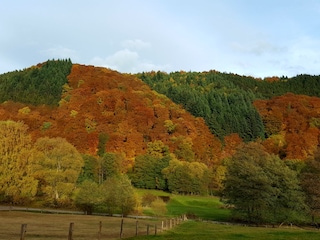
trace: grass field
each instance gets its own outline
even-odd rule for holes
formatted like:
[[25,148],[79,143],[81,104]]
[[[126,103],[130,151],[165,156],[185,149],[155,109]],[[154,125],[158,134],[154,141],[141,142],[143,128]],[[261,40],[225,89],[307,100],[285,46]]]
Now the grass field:
[[[138,195],[142,196],[147,193],[152,194],[156,196],[163,196],[170,197],[170,201],[167,203],[168,215],[171,216],[178,216],[184,214],[197,218],[209,220],[220,221],[228,221],[230,214],[230,210],[226,209],[223,203],[221,203],[218,197],[208,196],[186,196],[171,194],[166,192],[155,190],[148,190],[138,189],[137,191]],[[148,214],[148,211],[144,212]]]
[[[70,222],[74,222],[73,240],[91,240],[98,239],[99,223],[101,220],[102,224],[101,239],[119,239],[121,218],[98,216],[51,214],[47,214],[7,211],[2,211],[0,214],[0,239],[11,240],[15,240],[20,238],[21,223],[28,223],[27,230],[26,240],[37,240],[41,239],[48,240],[68,239],[68,231]],[[209,240],[213,239],[230,240],[254,239],[263,240],[313,240],[320,239],[320,231],[312,229],[308,230],[296,227],[288,228],[265,228],[225,225],[190,220],[181,224],[170,230],[154,235],[154,224],[160,224],[160,221],[144,220],[139,219],[139,236],[134,238],[135,232],[136,220],[124,218],[124,225],[123,238],[127,238],[131,240],[147,240],[151,239],[168,240]],[[150,224],[150,236],[146,236],[146,226]]]
[[155,236],[144,236],[129,238],[129,240],[198,240],[246,240],[250,239],[255,240],[316,240],[320,239],[320,231],[316,230],[307,230],[299,228],[265,228],[225,225],[216,224],[201,222],[189,221],[182,224],[171,230],[167,231],[162,234]]
[[168,210],[168,214],[175,216],[177,215],[186,214],[190,216],[194,216],[196,218],[218,221],[227,221],[230,215],[230,211],[224,208],[222,204],[217,197],[212,197],[190,196],[185,196],[173,195],[170,201],[167,206]]

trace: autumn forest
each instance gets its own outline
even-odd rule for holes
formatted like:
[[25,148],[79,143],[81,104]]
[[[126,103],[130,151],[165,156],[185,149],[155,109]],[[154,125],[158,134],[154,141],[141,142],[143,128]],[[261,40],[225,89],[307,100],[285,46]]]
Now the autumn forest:
[[[111,213],[122,209],[126,214],[136,210],[137,203],[132,188],[158,189],[179,194],[219,195],[223,201],[234,206],[233,219],[254,222],[270,222],[297,221],[305,216],[315,218],[320,214],[320,191],[314,187],[320,177],[320,76],[300,75],[290,78],[283,76],[260,79],[212,70],[207,72],[145,72],[137,74],[120,73],[106,68],[73,64],[70,59],[62,60],[52,60],[24,69],[0,75],[0,172],[0,203],[26,205],[34,202],[49,207],[78,207],[92,212],[105,203],[110,207],[104,210]],[[255,186],[248,184],[249,179]],[[119,193],[114,201],[115,192]],[[121,186],[126,186],[125,192]]]

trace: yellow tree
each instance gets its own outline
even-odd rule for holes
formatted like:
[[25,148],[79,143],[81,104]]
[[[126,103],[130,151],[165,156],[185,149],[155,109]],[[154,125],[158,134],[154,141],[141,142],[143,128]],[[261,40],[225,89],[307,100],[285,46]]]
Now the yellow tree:
[[41,166],[37,174],[40,181],[40,186],[42,193],[46,196],[49,203],[59,204],[60,205],[69,202],[72,194],[76,186],[76,182],[78,178],[84,163],[82,157],[75,147],[69,143],[66,139],[60,138],[52,138],[44,137],[38,139],[35,144],[35,148],[39,151],[39,162]]
[[147,145],[147,154],[151,155],[155,157],[163,157],[169,155],[169,147],[164,144],[161,140],[156,140],[153,142],[149,142]]
[[34,168],[36,165],[31,142],[31,138],[27,131],[28,127],[23,122],[5,121],[0,121],[0,136],[1,134],[0,143],[0,195],[3,199],[1,200],[8,200],[14,203],[22,204],[24,200],[30,199],[36,195],[38,182],[33,176]]
[[189,138],[182,138],[182,136],[179,140],[180,142],[178,145],[177,149],[174,152],[174,153],[178,160],[184,161],[191,162],[195,161],[195,154],[192,148],[193,146],[192,140]]

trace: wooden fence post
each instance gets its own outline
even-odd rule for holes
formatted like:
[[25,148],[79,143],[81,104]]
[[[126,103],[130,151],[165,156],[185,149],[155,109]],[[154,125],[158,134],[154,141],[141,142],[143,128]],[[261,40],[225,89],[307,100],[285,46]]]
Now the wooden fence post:
[[138,220],[136,220],[136,236],[138,236]]
[[120,239],[122,239],[123,231],[123,224],[124,220],[123,217],[121,221],[120,234]]
[[72,223],[74,222],[70,223],[69,228],[68,240],[73,240],[73,233],[74,223]]
[[25,238],[27,226],[27,224],[23,224],[22,223],[21,228],[20,240],[24,240]]
[[157,235],[157,225],[155,223],[155,235]]
[[149,235],[149,223],[147,226],[147,235]]
[[102,226],[102,221],[100,221],[99,224],[99,229],[98,236],[98,240],[102,239],[101,238]]

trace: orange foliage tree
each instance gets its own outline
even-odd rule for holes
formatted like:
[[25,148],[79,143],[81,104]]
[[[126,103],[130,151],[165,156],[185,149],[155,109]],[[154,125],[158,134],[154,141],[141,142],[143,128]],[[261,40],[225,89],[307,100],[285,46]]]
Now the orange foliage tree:
[[278,154],[283,158],[288,159],[306,159],[313,156],[315,150],[319,142],[320,131],[319,127],[316,123],[320,112],[320,98],[312,97],[301,95],[295,95],[289,92],[288,94],[268,100],[258,100],[253,103],[261,115],[265,125],[268,137],[264,142],[264,146],[269,150],[267,151]]

